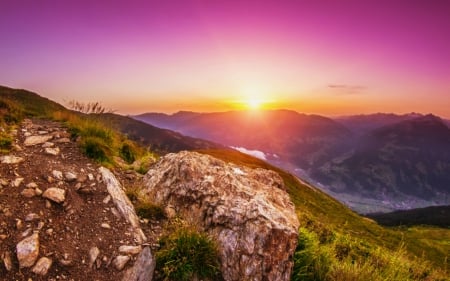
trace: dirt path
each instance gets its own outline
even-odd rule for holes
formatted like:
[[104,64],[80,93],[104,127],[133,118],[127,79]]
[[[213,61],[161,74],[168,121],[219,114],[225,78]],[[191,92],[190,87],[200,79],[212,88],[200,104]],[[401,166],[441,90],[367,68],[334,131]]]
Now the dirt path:
[[[17,132],[16,149],[6,156],[2,154],[0,169],[0,280],[120,280],[125,269],[133,264],[137,253],[119,252],[120,245],[137,246],[129,229],[129,225],[120,217],[109,195],[98,171],[99,165],[84,156],[65,128],[59,123],[43,120],[25,120]],[[136,184],[139,177],[134,174],[128,174],[122,171],[115,171],[118,178],[126,185]],[[154,242],[154,233],[158,231],[159,226],[146,224],[143,228],[151,246]],[[95,259],[96,248],[99,253]],[[40,245],[33,245],[37,240]],[[120,268],[125,261],[124,269]]]

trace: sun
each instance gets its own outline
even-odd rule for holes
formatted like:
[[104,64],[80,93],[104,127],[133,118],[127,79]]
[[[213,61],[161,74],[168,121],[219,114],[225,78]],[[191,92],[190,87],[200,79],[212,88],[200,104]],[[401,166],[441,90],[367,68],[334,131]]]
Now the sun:
[[247,107],[250,109],[254,110],[262,108],[261,107],[263,102],[260,99],[252,97],[248,97],[250,98],[247,98],[246,103],[245,101]]

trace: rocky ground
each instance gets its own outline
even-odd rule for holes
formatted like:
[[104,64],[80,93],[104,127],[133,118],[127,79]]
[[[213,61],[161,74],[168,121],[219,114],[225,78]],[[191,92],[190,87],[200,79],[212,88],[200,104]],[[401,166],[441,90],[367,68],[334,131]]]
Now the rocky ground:
[[[121,280],[124,272],[134,264],[139,252],[148,245],[154,247],[161,229],[160,222],[140,223],[147,239],[145,243],[137,242],[129,223],[121,214],[108,191],[104,180],[97,164],[82,154],[78,146],[64,127],[59,123],[38,119],[25,120],[17,130],[14,150],[9,154],[0,156],[0,280]],[[124,187],[139,184],[141,177],[134,173],[117,170],[113,172]]]

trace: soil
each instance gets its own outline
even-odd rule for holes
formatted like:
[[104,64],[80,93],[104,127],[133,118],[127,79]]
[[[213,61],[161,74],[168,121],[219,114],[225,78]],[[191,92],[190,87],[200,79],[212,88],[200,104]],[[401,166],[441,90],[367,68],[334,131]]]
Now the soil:
[[[108,199],[108,193],[98,171],[99,164],[83,155],[75,140],[70,139],[70,135],[61,123],[45,120],[34,119],[24,121],[17,130],[16,141],[18,147],[9,154],[24,158],[23,162],[16,164],[0,164],[0,180],[6,185],[0,186],[0,280],[120,280],[125,270],[133,264],[136,256],[132,256],[124,269],[119,271],[110,263],[118,254],[118,248],[122,245],[136,245],[128,225],[123,219],[114,214],[114,203]],[[16,253],[16,244],[30,235],[38,231],[40,244],[39,257],[48,257],[54,262],[46,275],[42,276],[32,273],[32,268],[20,268]],[[38,195],[28,198],[20,193],[31,183],[35,183],[41,192],[51,187],[57,187],[66,190],[65,202],[58,204]],[[42,144],[24,146],[24,140],[29,135],[52,135],[51,142],[61,150],[58,155],[47,154]],[[141,184],[142,176],[133,172],[116,169],[114,173],[124,187]],[[156,241],[161,229],[161,222],[140,223],[151,247],[156,245]],[[71,172],[77,175],[77,179],[73,181],[55,179],[51,172],[55,170],[64,173]],[[98,247],[100,254],[93,268],[89,268],[89,250],[93,247]],[[13,268],[9,272],[4,265],[1,256],[10,251]],[[29,213],[36,213],[40,218],[28,222],[24,220]],[[18,178],[24,178],[18,187],[12,183]]]

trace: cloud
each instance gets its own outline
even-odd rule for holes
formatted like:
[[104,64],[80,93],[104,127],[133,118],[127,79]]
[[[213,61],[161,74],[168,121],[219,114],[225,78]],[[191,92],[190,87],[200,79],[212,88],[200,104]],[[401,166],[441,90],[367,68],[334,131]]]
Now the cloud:
[[334,92],[334,93],[342,95],[346,95],[363,94],[367,87],[360,85],[337,84],[330,84],[327,86],[330,90],[331,88]]
[[263,160],[267,160],[265,153],[261,151],[257,150],[251,150],[241,147],[235,147],[231,146],[231,148],[235,149],[241,152],[252,156]]

